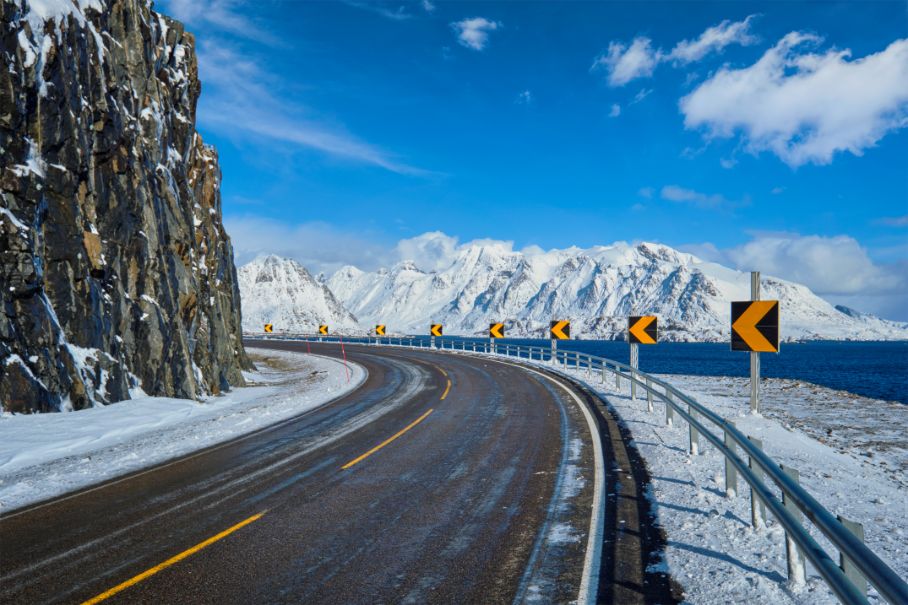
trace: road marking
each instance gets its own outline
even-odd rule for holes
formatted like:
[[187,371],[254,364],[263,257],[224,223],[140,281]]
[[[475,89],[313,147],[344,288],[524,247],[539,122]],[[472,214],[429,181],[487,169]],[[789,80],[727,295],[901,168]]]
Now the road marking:
[[603,495],[605,482],[604,469],[604,457],[601,440],[596,422],[588,408],[572,389],[559,380],[538,371],[526,365],[494,359],[488,361],[523,369],[528,372],[538,375],[561,388],[572,398],[585,417],[593,445],[594,467],[594,489],[591,516],[580,586],[576,602],[580,604],[596,603],[597,597],[604,525],[604,504]]
[[103,601],[155,574],[169,567],[246,526],[262,517],[268,511],[264,511],[246,519],[235,525],[178,554],[171,558],[112,588],[86,601],[81,605],[93,605]]
[[365,453],[342,466],[341,469],[345,470],[355,465],[395,440],[407,432],[421,422],[433,412],[433,409],[430,409],[417,419],[394,435]]
[[446,388],[444,392],[441,396],[440,399],[442,401],[446,398],[450,390],[452,384],[450,380],[451,379],[448,379]]
[[448,376],[447,372],[443,369],[440,367],[436,366],[443,375],[447,378]]

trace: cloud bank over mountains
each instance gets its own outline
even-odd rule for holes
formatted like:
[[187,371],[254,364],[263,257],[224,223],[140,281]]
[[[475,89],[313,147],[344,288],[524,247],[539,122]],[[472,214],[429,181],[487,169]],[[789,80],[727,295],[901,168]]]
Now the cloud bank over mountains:
[[[741,271],[758,270],[765,274],[804,284],[817,294],[835,304],[842,304],[889,319],[908,321],[904,294],[908,289],[908,262],[876,263],[855,239],[844,235],[830,237],[789,233],[754,233],[749,241],[739,246],[720,248],[709,242],[684,245],[678,249]],[[288,226],[269,220],[245,218],[226,222],[233,239],[239,265],[245,263],[260,255],[272,253],[295,259],[314,272],[330,275],[345,265],[352,265],[369,272],[405,261],[413,261],[420,270],[430,272],[447,270],[465,250],[478,246],[504,254],[519,253],[529,258],[551,253],[536,245],[517,247],[513,241],[490,239],[463,240],[439,231],[429,232],[392,243],[381,243],[355,234],[338,231],[319,223]],[[581,248],[574,246],[564,249],[565,253],[576,254]]]

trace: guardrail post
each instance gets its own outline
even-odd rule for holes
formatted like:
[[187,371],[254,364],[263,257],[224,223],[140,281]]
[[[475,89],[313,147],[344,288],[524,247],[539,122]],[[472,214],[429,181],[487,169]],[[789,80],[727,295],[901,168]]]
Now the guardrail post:
[[648,412],[651,413],[654,411],[652,390],[650,378],[647,376],[645,380],[646,385],[647,405]]
[[[794,541],[786,531],[786,551],[789,582],[798,585],[804,585],[806,582],[806,562],[805,557]],[[794,503],[783,489],[782,492],[782,500],[785,507],[795,518],[799,523],[801,522],[802,514],[798,506]],[[795,483],[799,483],[799,472],[795,469],[780,465],[784,473],[790,477]]]
[[[689,455],[699,455],[699,433],[692,423],[688,422],[689,430]],[[692,419],[698,419],[695,411],[689,404],[688,411]]]
[[[862,595],[866,595],[868,590],[868,584],[866,579],[856,566],[853,561],[845,556],[840,551],[840,567],[846,576],[856,588],[860,591]],[[862,542],[864,542],[864,530],[862,524],[848,520],[840,515],[837,516],[838,521]]]
[[620,372],[619,368],[616,367],[615,372],[615,383],[616,389],[620,395],[621,389],[620,376]]
[[[727,497],[735,497],[737,494],[737,471],[732,463],[730,458],[725,456],[725,492]],[[734,439],[728,431],[724,431],[724,444],[733,454],[737,455],[737,448]]]
[[601,364],[601,374],[600,383],[605,386],[606,380],[606,375],[607,367],[604,361]]
[[672,400],[672,396],[670,392],[666,390],[665,397],[665,424],[669,427],[673,426],[674,418],[674,412],[673,408],[671,404]]
[[587,378],[591,378],[592,366],[592,360],[588,355],[587,357]]
[[566,372],[568,365],[568,354],[566,351],[563,355],[563,367]]
[[[759,530],[765,526],[766,518],[765,504],[758,498],[753,488],[751,488],[751,518],[752,524],[755,530]],[[763,480],[764,474],[761,467],[757,464],[749,457],[748,466],[759,481]],[[749,436],[748,439],[756,448],[762,449],[762,440]]]

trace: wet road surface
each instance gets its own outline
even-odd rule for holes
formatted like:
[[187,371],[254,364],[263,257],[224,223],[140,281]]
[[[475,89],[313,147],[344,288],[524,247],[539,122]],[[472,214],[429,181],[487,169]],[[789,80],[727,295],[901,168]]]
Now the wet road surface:
[[[96,488],[0,516],[0,603],[79,603],[87,601],[119,603],[494,603],[537,598],[564,603],[577,598],[586,551],[593,496],[593,456],[590,432],[576,403],[553,381],[508,364],[482,358],[403,349],[346,346],[347,357],[369,370],[363,386],[331,403],[248,436]],[[313,353],[339,356],[337,344],[312,345]],[[305,351],[306,344],[270,342],[257,345]]]

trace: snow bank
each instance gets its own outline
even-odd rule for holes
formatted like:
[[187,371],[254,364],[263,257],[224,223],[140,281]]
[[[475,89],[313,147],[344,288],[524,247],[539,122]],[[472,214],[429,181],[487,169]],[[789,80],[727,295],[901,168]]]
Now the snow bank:
[[[749,415],[749,379],[683,376],[659,376],[735,424],[744,433],[762,440],[764,450],[777,462],[800,471],[800,483],[830,511],[863,524],[866,544],[902,577],[908,576],[908,501],[904,498],[908,484],[908,405],[870,399],[793,380],[768,378],[763,381],[762,415]],[[632,402],[627,381],[622,381],[623,391],[616,392],[611,374],[604,390],[596,373],[588,380],[585,370],[568,372],[602,394],[633,435],[634,445],[645,458],[652,478],[650,496],[656,512],[656,522],[666,530],[668,545],[664,559],[652,564],[668,571],[685,588],[686,600],[699,604],[738,602],[783,603],[839,603],[809,562],[807,585],[795,587],[788,582],[783,529],[771,517],[767,528],[755,532],[750,525],[750,495],[745,481],[738,478],[738,497],[725,496],[724,458],[701,437],[699,455],[688,455],[688,425],[676,415],[674,427],[665,426],[664,406],[656,399],[654,412],[648,414],[645,393]],[[834,558],[836,552],[818,531],[811,532]],[[883,602],[871,588],[871,602]]]
[[144,397],[80,411],[56,414],[0,415],[0,513],[148,467],[239,436],[326,403],[354,389],[365,379],[366,371],[360,366],[351,363],[349,372],[340,361],[318,356],[268,350],[259,354],[267,360],[257,372],[244,373],[251,386],[201,401],[152,397]]

